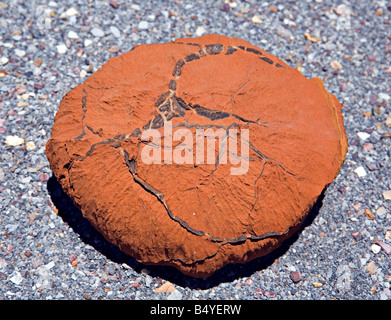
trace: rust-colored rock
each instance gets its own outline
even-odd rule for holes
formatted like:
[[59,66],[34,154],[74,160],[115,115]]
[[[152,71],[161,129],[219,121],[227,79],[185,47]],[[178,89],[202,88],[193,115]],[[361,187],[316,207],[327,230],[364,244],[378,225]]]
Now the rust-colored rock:
[[[340,104],[335,97],[326,91],[320,78],[308,79],[279,59],[243,40],[214,35],[208,35],[197,38],[179,39],[172,43],[137,46],[129,52],[111,59],[85,82],[66,94],[56,115],[51,138],[47,144],[46,153],[55,176],[89,221],[111,242],[127,253],[143,263],[174,266],[186,274],[196,277],[206,277],[228,263],[244,262],[269,253],[297,230],[322,191],[334,180],[344,162],[347,146]],[[196,154],[200,136],[206,155],[211,148],[206,137],[220,130],[223,134],[216,141],[213,162],[205,161],[203,165]],[[151,150],[143,155],[161,156],[161,163],[148,164],[142,156],[148,146]],[[151,128],[161,135],[152,147],[151,138],[143,136]],[[244,163],[245,158],[249,160],[247,170],[235,174],[232,170]],[[190,141],[186,150],[181,150],[176,131],[183,141]],[[237,151],[236,155],[229,141],[235,143]],[[223,152],[230,150],[224,162]],[[190,134],[190,140],[186,140],[184,132]],[[197,129],[204,131],[199,137]],[[245,157],[246,146],[249,154]]]

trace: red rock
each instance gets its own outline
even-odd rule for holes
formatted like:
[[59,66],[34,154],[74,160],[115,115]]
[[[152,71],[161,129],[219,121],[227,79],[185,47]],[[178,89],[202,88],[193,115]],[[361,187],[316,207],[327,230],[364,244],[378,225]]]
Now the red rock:
[[76,254],[70,254],[69,257],[70,262],[73,267],[77,266],[78,262],[78,259]]
[[34,86],[35,89],[39,90],[44,88],[44,84],[40,83],[35,83]]
[[362,234],[360,232],[356,231],[355,231],[350,234],[354,237],[353,238],[357,240],[357,239],[361,238]]
[[265,297],[274,298],[276,297],[276,293],[271,291],[263,291],[263,294]]
[[138,288],[142,285],[139,283],[129,283],[130,286],[137,288]]
[[43,182],[47,181],[48,179],[48,178],[47,174],[43,173],[41,173],[40,176],[40,181]]
[[70,262],[72,263],[77,260],[77,255],[75,254],[70,254],[69,257]]
[[[193,277],[206,277],[228,263],[242,263],[271,252],[300,227],[309,210],[322,192],[336,177],[345,159],[347,144],[340,104],[334,96],[327,92],[319,78],[307,79],[299,72],[279,59],[243,40],[214,35],[209,35],[197,38],[179,39],[172,43],[140,45],[128,52],[111,59],[85,82],[66,94],[60,105],[46,150],[52,171],[67,193],[95,228],[123,251],[145,264],[170,265]],[[170,149],[166,144],[164,151],[158,144],[163,140],[156,140],[154,147],[143,135],[151,126],[163,137],[169,137],[163,119],[172,120],[173,134],[187,132],[193,140],[187,146],[190,151],[188,158],[179,158],[187,152],[177,152],[178,142],[173,143],[175,155],[173,163],[147,164],[144,153],[147,146],[167,161]],[[229,156],[226,163],[218,144],[211,155],[212,163],[201,164],[196,158],[196,126],[214,133],[221,127],[223,135],[230,133],[229,138],[239,151],[243,148],[242,158]],[[231,170],[247,163],[249,168],[234,176]],[[178,159],[187,159],[188,163],[180,164]],[[247,147],[249,152],[248,158],[244,152]],[[201,144],[207,149],[206,140]],[[236,133],[228,129],[237,129]]]
[[115,9],[116,9],[120,6],[119,5],[116,0],[110,0],[110,6],[114,8]]
[[302,277],[300,273],[301,272],[293,271],[291,272],[290,273],[290,279],[295,283],[297,283],[301,281],[302,279]]
[[383,241],[380,240],[375,243],[378,244],[386,254],[390,255],[391,253],[391,245],[386,243]]

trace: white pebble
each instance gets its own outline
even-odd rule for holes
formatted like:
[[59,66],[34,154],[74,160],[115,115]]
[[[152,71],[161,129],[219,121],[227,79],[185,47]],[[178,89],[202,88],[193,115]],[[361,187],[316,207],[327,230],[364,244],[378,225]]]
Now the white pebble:
[[255,15],[252,17],[252,22],[258,24],[262,23],[262,21],[259,16]]
[[81,70],[80,72],[80,76],[82,79],[86,77],[87,75],[87,71],[85,70]]
[[365,132],[358,132],[357,135],[360,139],[364,141],[365,140],[369,138],[370,136],[371,135]]
[[24,139],[14,135],[10,135],[6,137],[6,139],[5,143],[9,146],[18,146],[24,143]]
[[79,14],[77,10],[72,7],[66,11],[65,14],[69,17]]
[[0,64],[2,65],[6,65],[8,63],[9,59],[6,57],[4,56],[0,58]]
[[26,144],[26,149],[30,151],[35,150],[36,148],[36,147],[33,141],[28,141]]
[[155,21],[156,18],[155,15],[152,14],[147,16],[147,20],[151,21]]
[[110,27],[110,31],[115,37],[119,38],[121,35],[121,34],[118,28],[114,26],[112,26]]
[[73,31],[69,31],[68,33],[68,37],[71,39],[78,39],[79,37],[77,33]]
[[381,247],[380,246],[376,244],[372,244],[371,247],[371,251],[376,254],[380,252],[381,251]]
[[140,21],[138,25],[138,29],[140,30],[144,30],[148,29],[149,25],[147,21]]
[[140,10],[140,6],[136,4],[132,4],[131,3],[130,8],[136,11],[139,11]]
[[56,46],[57,50],[57,51],[59,54],[63,54],[66,53],[67,49],[66,45],[65,44],[61,44]]
[[95,27],[90,30],[92,31],[90,31],[93,36],[98,37],[103,37],[104,35],[104,34],[103,30],[102,30],[98,28]]
[[206,31],[206,29],[204,27],[200,26],[198,26],[195,32],[196,36],[202,36]]
[[93,43],[93,41],[89,39],[85,39],[84,42],[84,46],[87,47]]
[[291,31],[281,26],[278,26],[276,29],[276,33],[278,36],[292,39],[293,37],[293,35]]
[[16,48],[15,50],[15,54],[20,57],[24,57],[26,54],[27,53],[23,50]]
[[390,99],[390,95],[389,95],[385,93],[379,93],[378,95],[379,99],[387,101],[391,100]]
[[366,176],[366,172],[364,168],[361,166],[357,168],[353,171],[357,174],[358,177],[362,177]]

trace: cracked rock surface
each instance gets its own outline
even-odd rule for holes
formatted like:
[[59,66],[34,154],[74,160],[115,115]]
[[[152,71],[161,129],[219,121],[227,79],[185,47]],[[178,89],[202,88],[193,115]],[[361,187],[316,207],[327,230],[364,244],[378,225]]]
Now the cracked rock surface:
[[[92,225],[123,251],[145,264],[170,265],[193,277],[206,277],[228,263],[244,262],[269,253],[297,230],[322,191],[335,179],[345,159],[347,144],[340,104],[335,97],[326,91],[320,78],[308,79],[279,59],[243,40],[214,35],[208,35],[199,38],[179,39],[172,43],[139,45],[127,53],[111,59],[87,80],[68,93],[63,99],[56,115],[51,137],[46,146],[46,153],[55,176]],[[194,138],[188,148],[193,147],[191,158],[195,158],[197,130],[202,129],[204,141],[210,139],[207,132],[222,132],[220,149],[215,147],[213,163],[206,162],[146,164],[142,157],[142,149],[151,144],[142,135],[151,128],[159,132],[162,143],[167,138],[166,123],[170,123],[172,133],[179,129],[186,130]],[[231,169],[237,165],[222,162],[221,152],[227,148],[228,140],[235,142],[239,151],[244,144],[249,148],[248,169],[245,174],[233,175]],[[155,151],[164,158],[171,150],[165,145],[154,144]],[[249,134],[247,140],[241,136],[244,128]],[[182,142],[173,140],[173,150]]]

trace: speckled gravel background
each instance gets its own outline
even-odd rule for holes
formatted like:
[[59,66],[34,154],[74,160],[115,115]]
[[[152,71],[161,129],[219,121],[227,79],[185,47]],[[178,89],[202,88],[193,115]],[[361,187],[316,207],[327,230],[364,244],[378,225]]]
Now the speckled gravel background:
[[[301,1],[138,1],[37,1],[7,0],[0,3],[0,299],[298,299],[391,299],[391,100],[391,4],[386,1],[333,1],[329,0]],[[216,33],[243,38],[281,58],[308,77],[320,76],[329,90],[342,102],[349,145],[349,152],[341,173],[325,194],[319,210],[315,209],[299,234],[271,255],[246,264],[225,267],[208,279],[191,279],[170,268],[143,266],[108,243],[81,217],[51,175],[44,150],[58,106],[64,94],[101,67],[109,58],[125,52],[140,43],[167,42],[179,37],[207,34]]]

